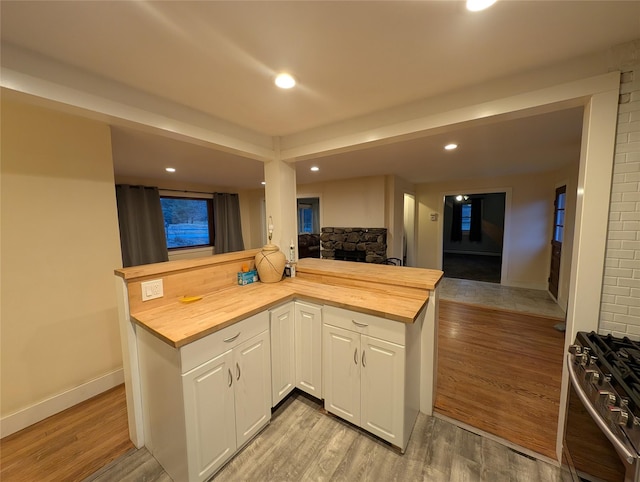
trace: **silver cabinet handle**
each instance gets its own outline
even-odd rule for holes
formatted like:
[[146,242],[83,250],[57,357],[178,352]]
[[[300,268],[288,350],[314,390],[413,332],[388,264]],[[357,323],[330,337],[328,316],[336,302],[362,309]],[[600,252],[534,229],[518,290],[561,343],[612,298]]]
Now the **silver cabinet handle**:
[[228,386],[230,387],[232,386],[233,378],[232,374],[230,369],[228,369]]
[[363,349],[362,354],[362,366],[365,367],[366,367],[366,363],[365,352]]
[[237,376],[236,380],[239,380],[241,375],[241,371],[238,363],[236,363],[236,366]]
[[241,333],[242,332],[238,332],[237,334],[231,337],[222,340],[225,342],[231,342],[238,338]]
[[368,327],[369,325],[367,324],[358,322],[352,319],[352,323],[359,327]]
[[357,352],[357,348],[355,348],[354,355],[354,364],[358,365],[357,364],[358,359]]

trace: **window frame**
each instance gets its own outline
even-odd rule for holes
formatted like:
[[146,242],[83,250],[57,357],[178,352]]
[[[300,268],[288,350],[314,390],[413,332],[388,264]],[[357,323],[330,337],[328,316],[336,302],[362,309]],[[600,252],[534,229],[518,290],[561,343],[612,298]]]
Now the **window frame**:
[[168,224],[164,221],[164,211],[163,214],[163,219],[165,231],[165,239],[167,243],[167,248],[169,252],[203,248],[215,248],[215,236],[213,215],[213,198],[205,195],[194,193],[185,192],[178,195],[171,193],[163,193],[161,190],[160,194],[161,208],[162,206],[162,200],[165,199],[206,201],[207,211],[207,225],[209,238],[209,242],[204,244],[197,244],[185,246],[180,246],[170,247],[166,229]]

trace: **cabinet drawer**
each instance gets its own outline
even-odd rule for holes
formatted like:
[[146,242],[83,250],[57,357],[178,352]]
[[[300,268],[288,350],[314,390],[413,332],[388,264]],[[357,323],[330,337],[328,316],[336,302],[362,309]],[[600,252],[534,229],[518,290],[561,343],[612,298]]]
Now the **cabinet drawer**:
[[330,306],[323,307],[323,322],[330,325],[367,335],[388,341],[404,346],[406,344],[405,339],[405,334],[406,328],[404,323],[343,309]]
[[237,346],[241,343],[264,331],[269,329],[269,313],[265,311],[252,316],[221,330],[196,341],[186,345],[180,349],[181,365],[181,373],[185,373],[218,355]]

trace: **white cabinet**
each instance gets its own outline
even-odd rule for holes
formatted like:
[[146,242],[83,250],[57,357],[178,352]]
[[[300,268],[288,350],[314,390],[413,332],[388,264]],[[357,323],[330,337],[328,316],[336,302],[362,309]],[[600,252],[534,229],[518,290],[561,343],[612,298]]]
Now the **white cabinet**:
[[330,412],[360,427],[397,446],[404,451],[419,410],[419,365],[420,355],[418,330],[420,326],[387,320],[381,318],[332,307],[325,307],[323,312],[324,386],[325,409]]
[[270,374],[271,376],[269,337],[268,331],[263,332],[234,349],[234,359],[235,373],[233,382],[235,397],[236,443],[238,448],[243,446],[269,422],[271,415],[270,397],[271,393]]
[[173,348],[142,329],[138,333],[146,446],[174,481],[201,481],[207,479],[269,422],[271,414],[271,362],[268,312],[263,312],[178,349]]
[[296,387],[317,398],[322,399],[322,307],[309,303],[294,301],[270,310],[272,373],[272,406],[276,406],[280,402]]
[[322,399],[322,310],[321,306],[303,302],[295,301],[295,383],[296,387],[317,398]]
[[272,369],[272,406],[276,406],[281,401],[295,388],[295,372],[294,333],[295,329],[294,322],[294,302],[289,302],[270,311],[271,343]]
[[228,460],[236,450],[236,428],[235,401],[232,372],[233,354],[230,350],[183,375],[183,391],[185,419],[189,480],[202,480]]

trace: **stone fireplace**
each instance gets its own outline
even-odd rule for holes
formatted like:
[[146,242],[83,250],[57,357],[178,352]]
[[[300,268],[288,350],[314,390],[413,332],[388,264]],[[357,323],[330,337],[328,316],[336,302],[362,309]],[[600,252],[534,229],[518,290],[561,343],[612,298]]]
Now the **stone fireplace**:
[[384,263],[386,259],[387,242],[386,244],[387,232],[387,228],[355,228],[323,227],[321,230],[320,240],[321,244],[321,257],[325,259],[331,259],[375,263]]

